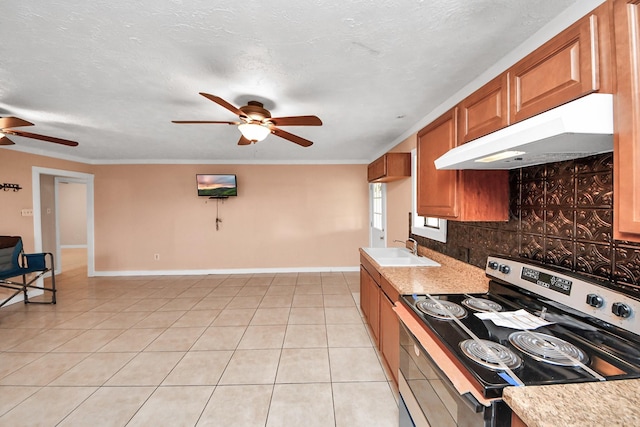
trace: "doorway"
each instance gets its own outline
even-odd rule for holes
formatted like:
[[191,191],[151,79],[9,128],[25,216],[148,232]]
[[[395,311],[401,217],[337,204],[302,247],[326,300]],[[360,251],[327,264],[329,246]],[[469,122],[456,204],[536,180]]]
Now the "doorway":
[[386,187],[384,183],[369,183],[370,197],[370,247],[386,247]]
[[[83,185],[84,197],[83,202],[85,206],[83,220],[86,225],[84,232],[86,252],[86,273],[89,278],[95,275],[94,258],[94,198],[93,175],[79,172],[37,167],[32,167],[34,242],[34,248],[36,252],[46,251],[55,253],[56,273],[62,272],[62,252],[60,236],[60,196],[58,186],[65,182]],[[53,204],[43,204],[43,200],[47,201],[48,188],[46,183],[49,178],[53,178]],[[53,227],[51,219],[52,209],[55,209],[55,221]]]
[[55,244],[56,256],[59,261],[58,266],[60,272],[64,271],[75,270],[86,272],[87,249],[87,231],[86,184],[81,180],[62,177],[55,177]]

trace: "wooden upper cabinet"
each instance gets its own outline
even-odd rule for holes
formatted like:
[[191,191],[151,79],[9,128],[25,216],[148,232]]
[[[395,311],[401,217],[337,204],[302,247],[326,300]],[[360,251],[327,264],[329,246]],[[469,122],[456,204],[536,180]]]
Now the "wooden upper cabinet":
[[442,218],[458,218],[457,190],[459,170],[436,170],[434,163],[436,159],[451,149],[456,147],[457,108],[453,108],[417,133],[417,165],[418,169],[417,192],[417,213],[422,216],[426,216]]
[[418,169],[417,192],[417,211],[419,215],[461,221],[508,221],[508,170],[437,170],[433,161],[449,150],[457,146],[457,125],[458,109],[454,108],[418,132],[417,153]]
[[589,14],[536,50],[508,70],[510,77],[510,114],[512,123],[520,121],[590,93],[597,91],[612,93],[612,69],[611,4],[606,2]]
[[488,83],[471,95],[466,98],[458,105],[459,111],[458,132],[460,143],[465,143],[505,127],[509,124],[509,108],[508,73],[503,73],[502,75]]
[[640,86],[640,1],[614,0],[615,33],[617,70],[617,95],[615,99],[615,116],[616,133],[614,137],[614,238],[624,240],[640,242],[640,172],[640,100],[638,90]]
[[388,153],[373,161],[368,167],[368,182],[389,182],[411,176],[411,153]]

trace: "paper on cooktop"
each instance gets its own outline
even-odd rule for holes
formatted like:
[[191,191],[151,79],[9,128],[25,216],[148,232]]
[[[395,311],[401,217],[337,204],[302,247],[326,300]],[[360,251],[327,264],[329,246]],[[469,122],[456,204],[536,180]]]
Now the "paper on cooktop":
[[553,322],[549,322],[544,320],[539,317],[532,314],[523,309],[512,312],[486,313],[473,313],[479,318],[483,320],[490,320],[498,326],[521,330],[529,330],[536,329],[543,326],[553,324]]

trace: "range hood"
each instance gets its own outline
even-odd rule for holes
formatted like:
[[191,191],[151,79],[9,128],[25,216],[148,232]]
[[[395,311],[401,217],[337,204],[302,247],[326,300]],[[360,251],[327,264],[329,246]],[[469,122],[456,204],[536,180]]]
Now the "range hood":
[[512,169],[534,165],[568,160],[613,151],[613,94],[591,94],[469,142],[450,150],[434,161],[436,169]]

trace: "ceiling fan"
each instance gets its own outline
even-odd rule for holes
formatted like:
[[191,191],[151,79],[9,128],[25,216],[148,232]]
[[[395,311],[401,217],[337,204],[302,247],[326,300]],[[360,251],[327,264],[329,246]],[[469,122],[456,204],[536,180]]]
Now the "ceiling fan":
[[273,118],[268,110],[264,108],[263,104],[257,101],[249,101],[247,105],[242,107],[237,108],[228,102],[217,96],[201,92],[201,95],[223,107],[235,114],[239,117],[239,121],[172,121],[173,123],[182,124],[220,124],[237,125],[242,135],[237,145],[248,145],[263,140],[271,133],[275,135],[288,140],[304,147],[312,146],[313,142],[285,131],[279,128],[281,126],[318,126],[322,125],[322,121],[316,116],[297,116]]
[[14,130],[10,128],[25,126],[31,126],[35,124],[16,117],[2,117],[0,120],[0,145],[12,145],[16,144],[5,135],[14,135],[29,138],[41,140],[74,147],[79,145],[77,142],[64,139],[47,136],[28,132]]

